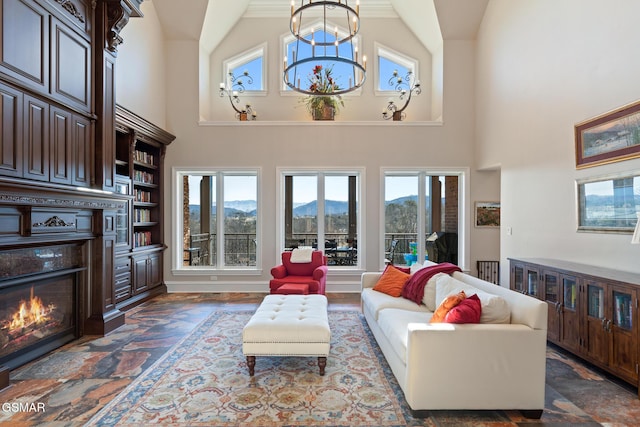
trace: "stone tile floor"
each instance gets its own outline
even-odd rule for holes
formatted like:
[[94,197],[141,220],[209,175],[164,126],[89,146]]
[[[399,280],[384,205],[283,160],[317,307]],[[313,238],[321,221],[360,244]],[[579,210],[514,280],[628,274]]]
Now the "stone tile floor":
[[[264,295],[236,293],[220,294],[169,294],[160,296],[127,312],[125,325],[104,337],[86,336],[12,372],[10,386],[0,392],[0,424],[15,426],[79,426],[84,424],[107,403],[125,389],[130,383],[214,310],[254,310]],[[548,352],[547,375],[547,407],[540,421],[521,418],[518,412],[505,412],[508,416],[501,420],[483,419],[482,411],[440,411],[434,418],[439,426],[470,425],[512,426],[543,425],[582,425],[633,426],[640,425],[640,402],[635,388],[614,379],[551,346]],[[360,310],[359,294],[329,294],[329,310]],[[20,409],[16,404],[28,405]],[[557,414],[559,406],[563,413]]]

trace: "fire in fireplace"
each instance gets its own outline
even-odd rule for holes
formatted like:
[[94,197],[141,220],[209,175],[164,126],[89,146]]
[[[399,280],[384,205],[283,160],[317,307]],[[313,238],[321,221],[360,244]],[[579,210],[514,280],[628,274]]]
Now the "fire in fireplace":
[[[34,273],[0,282],[0,364],[12,369],[46,353],[78,337],[79,333],[79,280],[86,268],[76,266],[81,257],[74,262],[67,261],[56,264],[60,269],[38,267],[39,273]],[[52,250],[47,248],[46,255],[48,260],[62,253],[68,254],[73,245],[66,245]],[[42,257],[43,250],[31,248],[32,252]]]

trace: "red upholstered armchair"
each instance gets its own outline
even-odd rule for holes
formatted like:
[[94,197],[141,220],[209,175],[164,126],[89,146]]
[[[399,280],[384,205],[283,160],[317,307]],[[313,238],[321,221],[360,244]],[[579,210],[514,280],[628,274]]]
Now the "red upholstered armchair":
[[274,293],[278,288],[286,283],[290,283],[307,284],[309,288],[309,294],[325,294],[327,269],[327,261],[322,251],[313,251],[311,255],[311,262],[307,263],[290,263],[292,252],[283,252],[281,256],[282,264],[276,266],[271,269],[271,274],[273,278],[270,282],[270,293]]

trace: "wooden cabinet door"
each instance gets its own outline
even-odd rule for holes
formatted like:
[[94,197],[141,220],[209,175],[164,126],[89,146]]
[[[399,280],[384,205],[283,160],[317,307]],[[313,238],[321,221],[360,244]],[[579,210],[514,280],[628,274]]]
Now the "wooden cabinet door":
[[50,136],[49,143],[50,147],[51,167],[50,181],[63,184],[71,184],[71,178],[72,135],[72,113],[57,107],[51,105],[50,110]]
[[84,117],[80,116],[74,114],[72,118],[72,158],[71,158],[72,172],[71,181],[74,186],[90,187],[93,168],[94,141],[92,131],[92,125],[90,121]]
[[638,380],[638,372],[636,371],[638,362],[638,340],[637,309],[638,299],[637,290],[630,288],[619,286],[610,286],[609,297],[610,297],[611,321],[608,327],[610,334],[611,346],[609,366],[619,375],[636,384]]
[[23,149],[24,159],[24,164],[23,177],[43,181],[49,181],[49,137],[48,133],[49,115],[49,105],[39,99],[26,95],[24,97],[24,121],[23,125],[24,131],[24,144]]
[[134,265],[133,269],[134,277],[134,294],[136,294],[147,289],[148,287],[148,255],[134,257]]
[[527,295],[540,299],[540,274],[538,269],[532,266],[525,265],[525,283],[524,290]]
[[149,255],[148,266],[148,284],[150,288],[158,286],[162,283],[162,260],[161,253],[157,252]]
[[0,174],[6,176],[21,177],[23,169],[23,124],[22,120],[23,108],[23,96],[21,92],[0,82]]
[[49,13],[32,0],[0,0],[0,15],[1,19],[0,42],[0,72],[5,74],[17,80],[21,83],[41,93],[49,93]]
[[70,27],[66,26],[56,19],[52,17],[51,32],[51,47],[52,51],[51,60],[51,95],[62,102],[84,111],[90,111],[91,107],[91,49],[89,41],[84,38]]
[[579,290],[578,277],[560,274],[560,288],[562,292],[561,329],[560,343],[567,349],[576,352],[580,351],[581,325],[580,319]]
[[589,358],[606,366],[609,360],[609,335],[607,327],[607,323],[609,314],[608,305],[608,286],[604,284],[589,280],[584,284],[585,294],[585,306],[583,343],[583,347]]
[[511,273],[510,288],[517,292],[524,293],[525,287],[524,264],[511,261]]
[[561,299],[559,277],[557,272],[547,270],[543,270],[541,278],[542,294],[548,307],[548,322],[547,339],[552,342],[558,343],[560,339],[561,322],[560,319]]

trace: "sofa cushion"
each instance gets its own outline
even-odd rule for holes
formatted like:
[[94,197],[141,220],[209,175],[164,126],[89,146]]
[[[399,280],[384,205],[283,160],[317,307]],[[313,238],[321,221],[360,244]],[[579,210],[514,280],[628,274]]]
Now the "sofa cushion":
[[471,323],[479,323],[481,316],[481,302],[477,294],[473,294],[460,302],[460,303],[451,309],[446,315],[443,321],[445,323],[454,323],[458,324]]
[[462,302],[467,297],[463,290],[455,294],[450,295],[444,298],[434,313],[431,319],[431,323],[441,323],[444,319],[448,312]]
[[445,273],[438,273],[429,279],[426,284],[424,290],[423,303],[427,308],[430,312],[435,312],[437,307],[436,302],[436,285],[438,277],[442,275],[449,276]]
[[469,295],[476,293],[481,301],[481,316],[480,323],[491,323],[506,324],[510,323],[511,317],[511,310],[509,305],[506,300],[499,296],[481,290],[447,275],[442,275],[437,278],[436,285],[436,302],[438,305],[448,296],[459,292],[463,290]]
[[[370,313],[374,314],[375,319],[377,320],[379,312],[384,309],[391,308],[395,308],[408,311],[423,313],[427,313],[428,311],[426,307],[400,297],[393,297],[387,294],[373,290],[372,288],[366,288],[362,290],[361,296],[362,304]],[[429,312],[429,316],[433,313]]]
[[390,308],[383,310],[379,313],[378,325],[385,336],[389,341],[393,350],[402,361],[406,365],[406,356],[409,324],[416,323],[428,323],[432,315],[432,312],[421,312]]
[[396,297],[401,296],[403,288],[409,277],[409,274],[401,271],[392,265],[388,265],[373,289],[379,292],[382,292],[391,296]]

